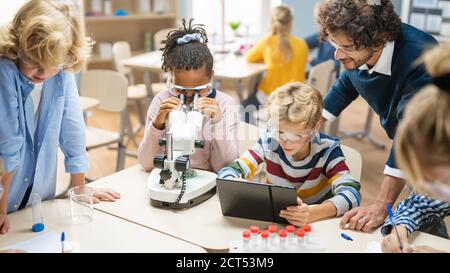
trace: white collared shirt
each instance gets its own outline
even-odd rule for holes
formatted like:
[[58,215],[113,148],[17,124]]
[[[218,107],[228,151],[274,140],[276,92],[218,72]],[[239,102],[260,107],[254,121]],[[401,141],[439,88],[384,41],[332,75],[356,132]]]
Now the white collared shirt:
[[364,64],[359,67],[360,70],[368,70],[368,73],[371,74],[375,72],[389,76],[391,76],[391,71],[392,59],[394,51],[395,43],[393,40],[392,42],[388,42],[383,49],[381,54],[378,60],[375,65],[370,70],[367,64]]

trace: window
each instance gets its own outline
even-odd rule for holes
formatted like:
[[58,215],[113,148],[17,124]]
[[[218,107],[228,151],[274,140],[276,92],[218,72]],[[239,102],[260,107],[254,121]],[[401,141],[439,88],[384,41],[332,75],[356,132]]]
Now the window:
[[187,18],[194,18],[194,22],[204,24],[212,43],[216,43],[222,27],[221,16],[222,9],[221,5],[224,4],[225,18],[224,28],[225,32],[225,36],[227,41],[233,38],[234,33],[230,26],[230,22],[240,22],[239,26],[236,32],[239,35],[244,36],[248,35],[253,38],[258,38],[267,33],[270,13],[270,7],[281,4],[281,0],[191,0],[187,2],[188,7]]

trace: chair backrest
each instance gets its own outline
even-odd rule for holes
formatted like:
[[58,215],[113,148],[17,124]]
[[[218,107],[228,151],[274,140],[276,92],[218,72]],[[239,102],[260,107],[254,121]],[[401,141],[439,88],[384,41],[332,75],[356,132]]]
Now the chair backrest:
[[169,32],[173,30],[175,30],[175,28],[165,28],[160,30],[155,33],[153,38],[154,42],[154,50],[160,50],[160,49],[162,46],[162,41],[166,39]]
[[120,73],[127,76],[131,73],[131,68],[126,67],[120,63],[124,60],[132,57],[131,47],[130,46],[129,42],[124,41],[114,42],[112,49],[112,50],[114,69]]
[[82,72],[80,80],[80,95],[97,99],[100,101],[99,108],[100,110],[118,113],[122,112],[127,107],[127,96],[128,80],[125,76],[118,72],[109,70],[87,70]]
[[348,167],[349,167],[351,173],[354,177],[360,181],[361,180],[362,164],[362,159],[360,153],[354,149],[344,145],[341,145],[341,148],[346,158],[346,162]]
[[258,140],[260,136],[260,132],[259,128],[254,125],[245,122],[239,121],[238,126],[238,130],[239,150],[239,154],[241,155],[246,151],[252,147]]
[[308,79],[307,78],[307,83],[315,88],[316,88],[324,97],[328,91],[333,83],[334,76],[334,70],[335,64],[334,60],[329,60],[318,64],[311,68]]

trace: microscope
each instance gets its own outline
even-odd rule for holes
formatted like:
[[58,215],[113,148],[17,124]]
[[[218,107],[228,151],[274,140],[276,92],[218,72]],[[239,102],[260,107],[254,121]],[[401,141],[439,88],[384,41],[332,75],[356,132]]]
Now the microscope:
[[189,156],[194,153],[196,149],[204,147],[204,140],[198,140],[197,137],[202,128],[203,120],[203,114],[193,108],[193,104],[198,99],[198,94],[194,94],[194,99],[191,105],[186,105],[186,99],[184,95],[179,95],[182,102],[180,109],[174,110],[169,113],[167,137],[159,139],[159,145],[166,148],[165,154],[156,155],[153,160],[154,168],[150,174],[148,180],[149,193],[151,204],[156,207],[179,209],[189,208],[201,203],[214,195],[216,191],[216,181],[217,175],[211,172],[200,170],[189,170],[195,173],[195,177],[187,177],[187,173],[190,168]]

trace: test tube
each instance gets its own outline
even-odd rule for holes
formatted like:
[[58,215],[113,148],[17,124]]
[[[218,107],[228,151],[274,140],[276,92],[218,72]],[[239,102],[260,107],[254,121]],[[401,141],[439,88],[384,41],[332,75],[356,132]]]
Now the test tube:
[[257,245],[257,240],[259,231],[259,227],[254,225],[250,227],[251,237],[251,245],[254,249]]
[[43,220],[41,208],[41,198],[38,193],[34,193],[31,195],[32,209],[32,216],[33,220],[32,229],[33,232],[39,232],[43,231],[45,227],[43,223]]
[[261,244],[263,249],[267,250],[269,247],[268,236],[269,238],[269,232],[266,230],[265,230],[261,232]]
[[305,241],[308,243],[312,242],[311,241],[311,235],[312,229],[311,225],[307,224],[304,226],[305,236]]
[[282,248],[286,248],[287,246],[287,231],[285,230],[281,230],[278,232],[280,243],[280,247]]
[[298,230],[296,236],[297,234],[297,245],[299,249],[303,248],[304,246],[304,241],[305,231],[303,229],[299,229],[301,230]]
[[296,228],[295,230],[295,226],[291,225],[290,225],[286,226],[286,227],[288,242],[290,244],[294,244],[295,242],[295,233],[294,235]]
[[269,225],[268,229],[269,235],[269,244],[274,247],[276,246],[276,237],[278,229],[276,225]]
[[251,234],[249,230],[245,230],[242,235],[242,237],[243,247],[244,251],[250,249],[250,246]]

